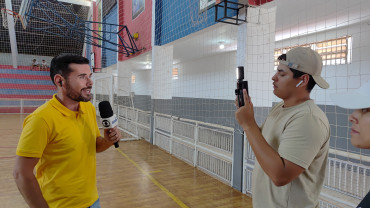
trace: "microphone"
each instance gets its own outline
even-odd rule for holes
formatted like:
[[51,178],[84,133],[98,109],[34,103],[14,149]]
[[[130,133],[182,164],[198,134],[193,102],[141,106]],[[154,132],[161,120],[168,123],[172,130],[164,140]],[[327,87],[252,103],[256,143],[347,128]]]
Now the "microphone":
[[[110,129],[115,127],[116,125],[117,127],[118,121],[117,116],[114,114],[111,106],[109,102],[110,101],[101,101],[98,106],[99,108],[99,109],[101,120],[102,125],[104,129]],[[114,144],[115,148],[117,148],[119,147],[119,143],[117,142],[115,143]]]

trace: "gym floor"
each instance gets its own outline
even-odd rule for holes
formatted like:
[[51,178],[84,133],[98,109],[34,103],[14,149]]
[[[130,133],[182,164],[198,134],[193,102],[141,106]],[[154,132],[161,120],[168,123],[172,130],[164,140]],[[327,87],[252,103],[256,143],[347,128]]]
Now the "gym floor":
[[[154,146],[143,140],[120,142],[120,147],[116,149],[112,147],[105,152],[97,154],[97,183],[102,208],[144,207],[157,208],[192,207],[202,208],[209,207],[252,208],[252,199],[246,195],[193,167],[162,150],[156,146]],[[0,208],[23,208],[28,207],[17,188],[12,175],[15,159],[15,152],[19,137],[21,133],[23,120],[28,115],[16,114],[1,114],[0,119],[0,162],[1,166],[0,171]]]

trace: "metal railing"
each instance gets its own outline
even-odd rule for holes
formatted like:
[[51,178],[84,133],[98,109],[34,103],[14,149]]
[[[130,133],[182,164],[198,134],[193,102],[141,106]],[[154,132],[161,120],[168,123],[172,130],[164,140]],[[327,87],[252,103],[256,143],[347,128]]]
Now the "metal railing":
[[168,115],[156,113],[154,115],[154,139],[153,143],[164,150],[182,160],[231,186],[232,180],[232,163],[233,137],[234,137],[232,128],[202,122],[188,119],[183,119]]
[[[153,144],[157,146],[178,158],[216,178],[230,185],[232,181],[233,128],[220,126],[188,119],[181,119],[170,115],[155,113],[154,115]],[[134,136],[143,138],[149,142],[150,140],[151,116],[150,112],[143,111],[129,107],[117,105],[118,111],[119,127],[126,132]]]
[[150,140],[150,112],[144,111],[138,110],[140,109],[135,109],[125,106],[117,105],[117,108],[118,124],[121,129],[127,133],[132,135],[136,137],[142,138],[149,142]]

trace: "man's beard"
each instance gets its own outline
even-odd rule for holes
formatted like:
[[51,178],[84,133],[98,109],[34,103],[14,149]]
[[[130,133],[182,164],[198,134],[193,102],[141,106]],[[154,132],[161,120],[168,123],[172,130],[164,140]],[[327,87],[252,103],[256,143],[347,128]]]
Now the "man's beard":
[[91,94],[86,97],[85,98],[82,94],[82,91],[86,89],[91,89],[91,87],[84,88],[79,91],[81,92],[77,92],[70,87],[68,80],[66,80],[66,85],[67,97],[75,101],[80,102],[87,102],[91,100]]

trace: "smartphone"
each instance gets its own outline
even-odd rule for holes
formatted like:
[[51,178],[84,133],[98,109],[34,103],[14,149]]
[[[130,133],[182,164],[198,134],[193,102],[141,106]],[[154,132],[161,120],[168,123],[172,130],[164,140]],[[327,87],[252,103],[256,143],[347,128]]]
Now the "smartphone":
[[248,95],[249,95],[248,88],[248,81],[244,81],[244,68],[243,66],[239,66],[236,68],[237,78],[237,88],[235,90],[235,95],[237,96],[238,104],[239,107],[244,106],[244,104],[243,89],[246,89]]

